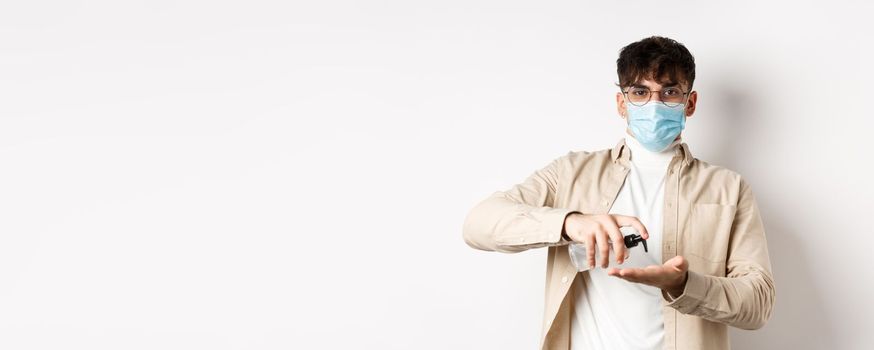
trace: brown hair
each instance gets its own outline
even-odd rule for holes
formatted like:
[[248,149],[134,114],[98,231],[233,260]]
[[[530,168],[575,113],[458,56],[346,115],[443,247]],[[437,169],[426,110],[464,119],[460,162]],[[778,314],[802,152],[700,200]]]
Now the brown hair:
[[695,65],[694,58],[687,48],[680,43],[672,39],[658,36],[652,36],[622,47],[617,62],[617,71],[619,79],[619,87],[625,88],[641,80],[650,79],[662,84],[687,82],[690,91],[695,78]]

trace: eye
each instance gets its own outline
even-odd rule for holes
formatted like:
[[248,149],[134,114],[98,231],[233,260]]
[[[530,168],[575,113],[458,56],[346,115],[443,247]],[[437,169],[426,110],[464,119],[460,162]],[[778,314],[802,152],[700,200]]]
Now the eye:
[[646,90],[636,89],[631,91],[633,95],[638,96],[644,96],[649,94],[650,93]]
[[672,88],[668,88],[663,90],[663,94],[666,96],[677,96],[681,94],[679,90],[679,89]]

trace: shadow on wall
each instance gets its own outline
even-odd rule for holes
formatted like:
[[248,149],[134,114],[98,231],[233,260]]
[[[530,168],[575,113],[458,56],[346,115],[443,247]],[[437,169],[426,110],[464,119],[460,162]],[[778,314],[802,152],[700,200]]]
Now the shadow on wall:
[[[775,308],[770,320],[763,328],[753,331],[731,328],[732,347],[739,349],[821,349],[829,347],[834,331],[821,302],[822,297],[810,268],[811,262],[810,257],[806,256],[799,238],[810,235],[803,221],[798,220],[798,208],[778,206],[781,201],[769,199],[782,193],[802,194],[800,189],[784,188],[760,189],[754,186],[753,190],[764,222],[777,293]],[[779,110],[779,108],[770,108],[752,92],[765,87],[749,89],[757,77],[746,76],[741,72],[727,72],[719,79],[720,85],[713,86],[707,97],[719,108],[714,108],[712,118],[721,134],[711,139],[717,143],[712,161],[704,160],[738,171],[745,177],[749,174],[766,179],[769,165],[765,156],[761,156],[762,150],[769,149],[769,130],[765,122],[769,110]],[[779,183],[779,179],[768,179],[756,183]]]

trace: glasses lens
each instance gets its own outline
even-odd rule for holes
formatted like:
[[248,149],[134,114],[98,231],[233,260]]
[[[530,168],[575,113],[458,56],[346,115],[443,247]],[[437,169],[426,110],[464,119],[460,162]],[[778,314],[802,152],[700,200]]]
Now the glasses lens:
[[660,93],[659,99],[666,105],[670,107],[674,107],[680,105],[684,100],[685,96],[681,90],[677,88],[664,88]]
[[641,106],[645,104],[649,101],[651,94],[650,89],[633,87],[633,88],[629,89],[626,95],[630,103],[637,106]]

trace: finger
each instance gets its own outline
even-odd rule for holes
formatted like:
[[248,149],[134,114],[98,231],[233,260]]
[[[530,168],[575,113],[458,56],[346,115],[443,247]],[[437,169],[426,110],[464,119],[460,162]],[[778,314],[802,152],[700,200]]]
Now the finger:
[[658,286],[660,280],[657,273],[655,273],[647,268],[642,269],[638,269],[631,274],[630,278],[634,280],[635,282],[652,286]]
[[643,284],[643,282],[633,277],[618,276],[618,274],[616,277],[624,280],[630,282]]
[[602,268],[606,268],[609,264],[609,242],[608,244],[609,237],[605,231],[602,229],[597,232],[597,248],[600,255],[598,260],[598,262]]
[[622,269],[618,270],[616,276],[625,280],[636,283],[643,283],[643,280],[639,276],[639,269],[633,268]]
[[644,268],[638,268],[622,269],[628,271],[620,271],[620,274],[642,280],[649,281],[657,280],[664,276],[664,267],[656,265],[651,265]]
[[588,266],[590,269],[594,267],[595,263],[594,250],[596,249],[595,244],[595,239],[593,234],[587,234],[585,237],[585,244]]
[[620,270],[619,273],[620,276],[625,277],[635,278],[639,277],[640,273],[641,273],[639,268],[626,268]]
[[613,276],[619,276],[619,269],[614,267],[612,268],[610,268],[607,272],[608,275]]
[[624,244],[623,234],[620,231],[616,221],[611,216],[611,220],[605,226],[607,233],[612,241],[613,252],[616,256],[616,260],[619,265],[627,258],[626,248]]
[[638,218],[629,216],[621,215],[614,215],[614,217],[619,226],[623,227],[626,226],[631,226],[635,228],[643,239],[649,239],[649,235],[644,225],[640,222]]

